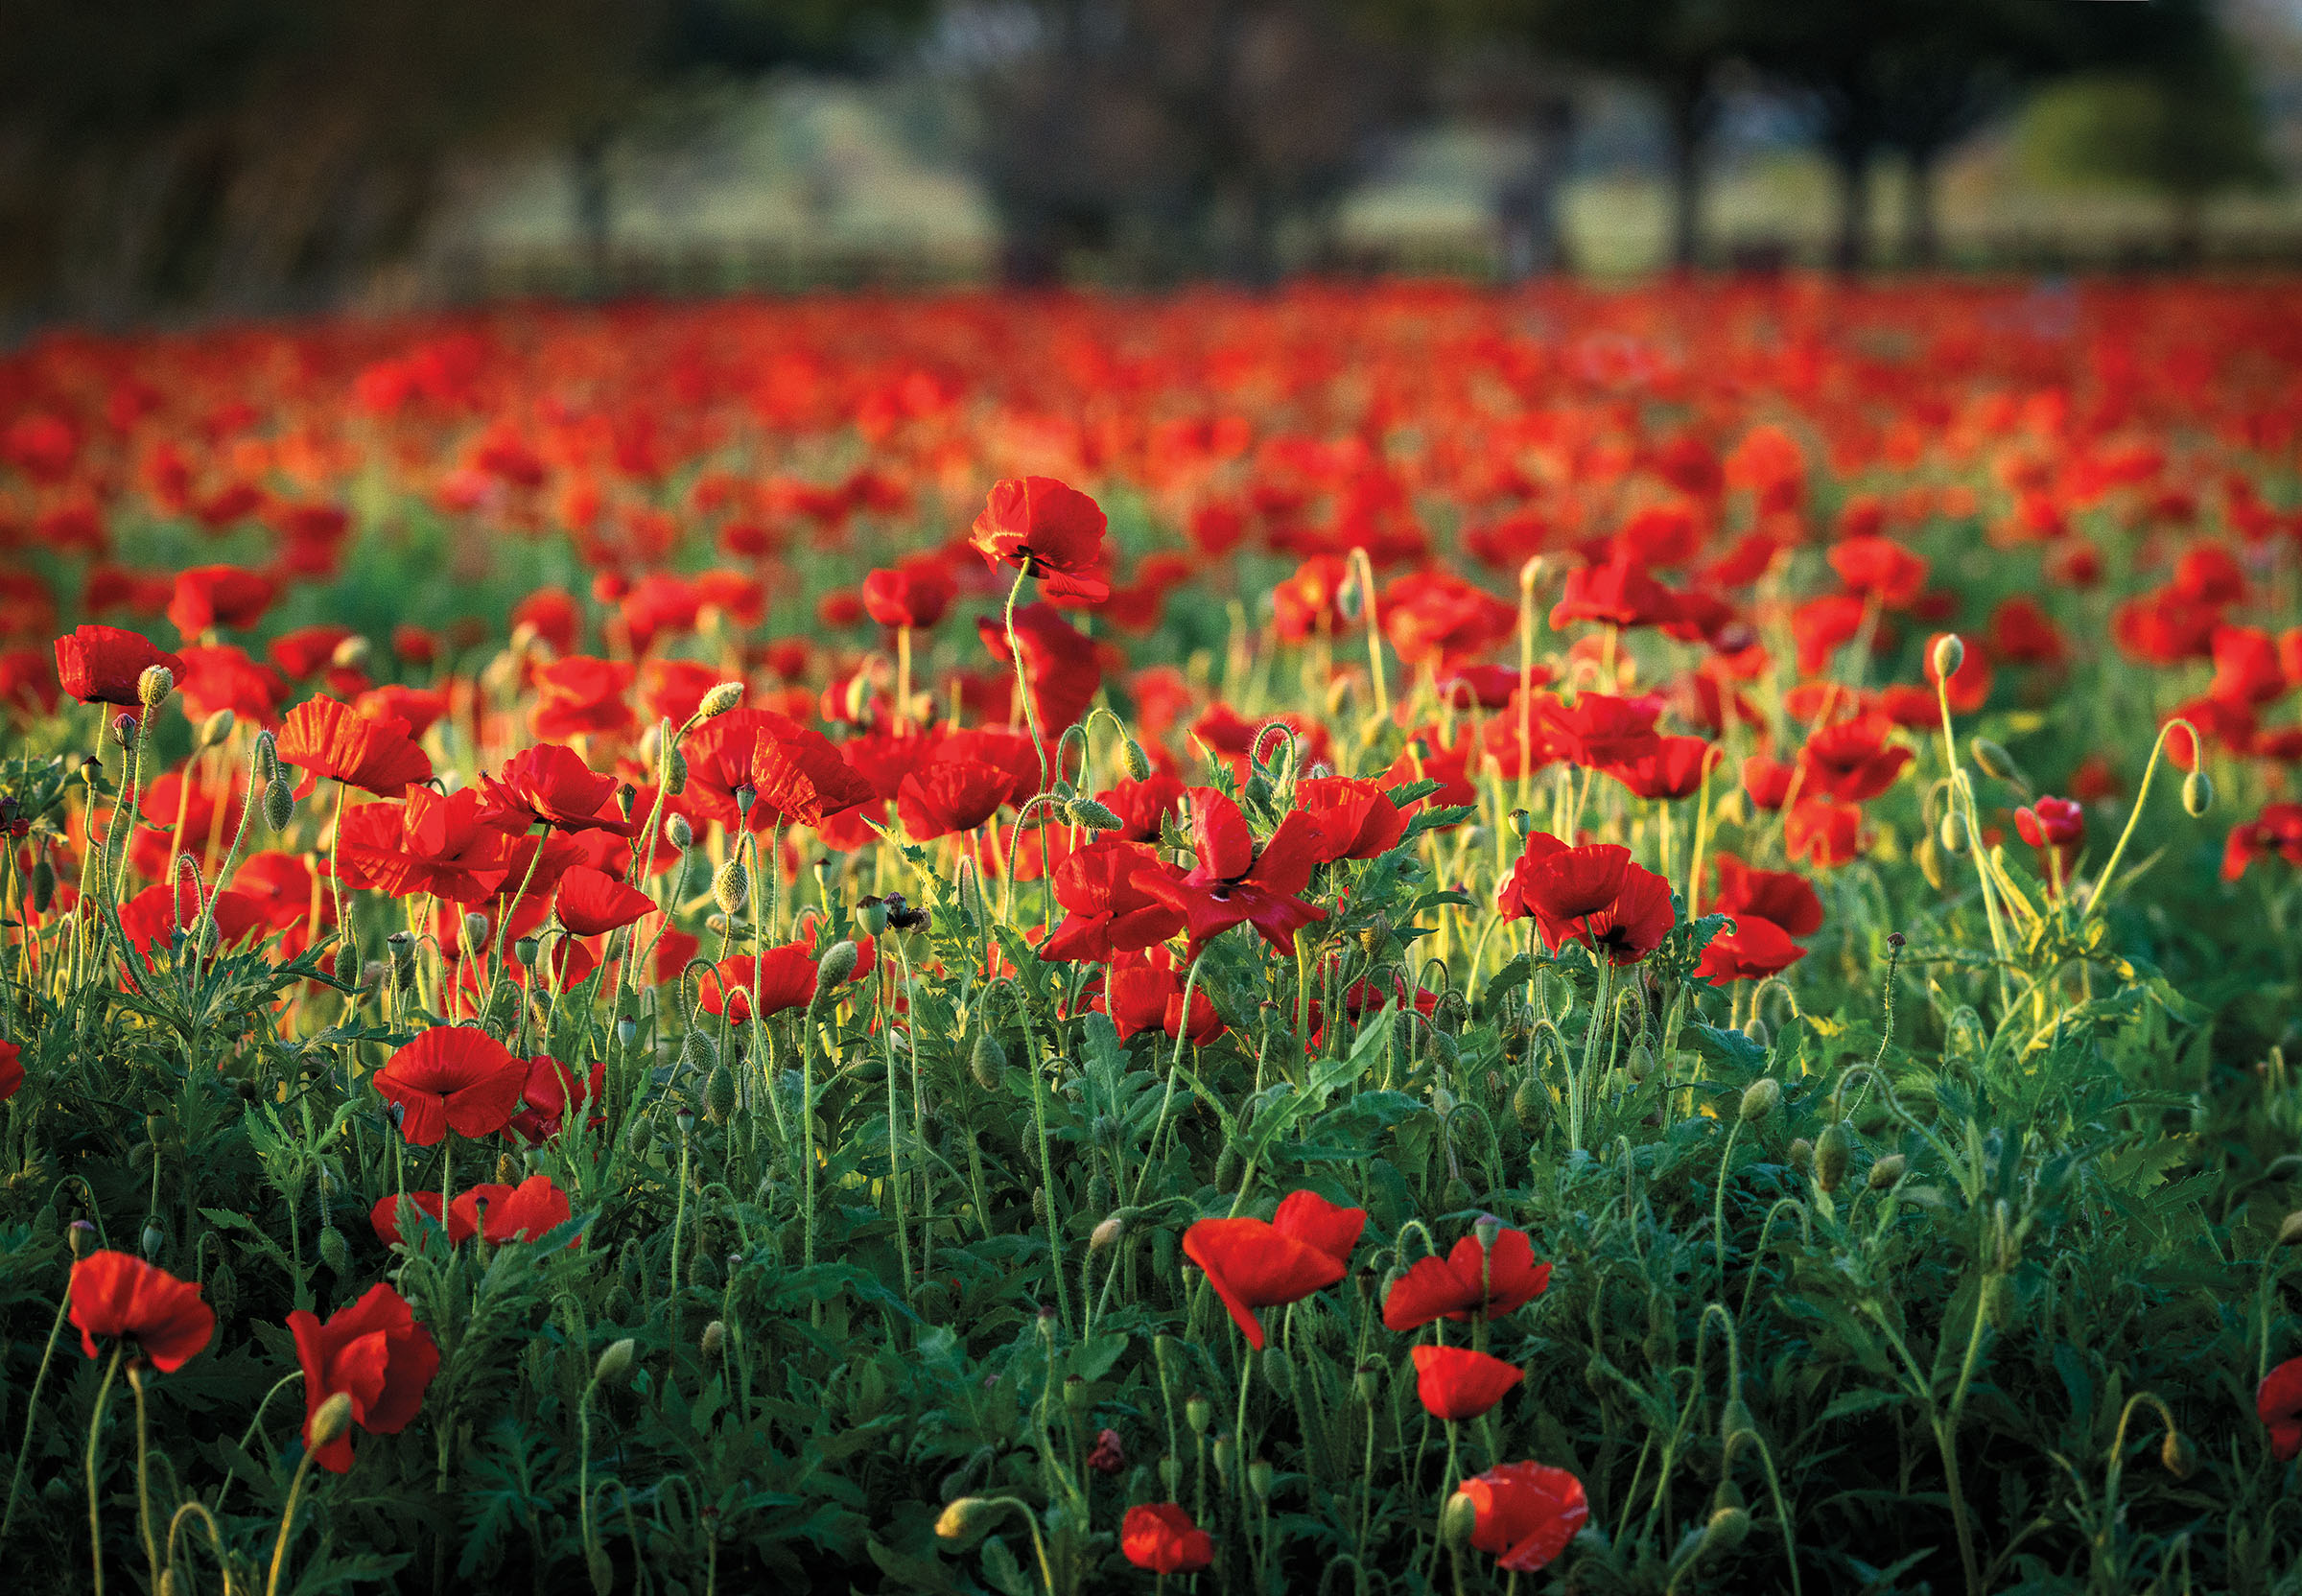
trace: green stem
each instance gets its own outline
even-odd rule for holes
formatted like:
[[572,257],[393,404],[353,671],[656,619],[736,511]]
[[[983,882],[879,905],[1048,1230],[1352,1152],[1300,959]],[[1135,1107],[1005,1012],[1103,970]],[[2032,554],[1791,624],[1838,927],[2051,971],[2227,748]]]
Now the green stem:
[[88,1517],[96,1596],[103,1596],[104,1574],[98,1481],[98,1447],[101,1426],[111,1388],[121,1364],[123,1349],[116,1345],[93,1406],[84,1458],[84,1469],[88,1502]]

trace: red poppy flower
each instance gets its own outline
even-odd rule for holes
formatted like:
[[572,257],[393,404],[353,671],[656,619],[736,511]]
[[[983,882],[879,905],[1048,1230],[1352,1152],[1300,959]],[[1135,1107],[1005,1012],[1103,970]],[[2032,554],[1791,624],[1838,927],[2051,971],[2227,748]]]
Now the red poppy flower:
[[274,639],[267,649],[267,658],[290,679],[300,681],[315,675],[331,663],[339,646],[355,635],[349,628],[340,625],[322,623],[294,628]]
[[1103,962],[1119,952],[1138,951],[1164,941],[1184,929],[1184,915],[1135,882],[1136,871],[1157,863],[1147,848],[1106,833],[1074,852],[1055,869],[1052,884],[1055,899],[1068,914],[1040,947],[1041,957],[1051,960]]
[[594,772],[574,750],[555,744],[542,744],[523,751],[505,762],[497,777],[482,777],[486,795],[485,818],[523,830],[537,822],[565,833],[600,830],[627,837],[636,832],[638,822],[603,812],[618,786],[614,777]]
[[1535,1261],[1530,1238],[1521,1230],[1498,1230],[1492,1248],[1483,1248],[1475,1234],[1463,1237],[1445,1257],[1427,1256],[1418,1260],[1392,1287],[1383,1303],[1382,1316],[1386,1328],[1399,1332],[1415,1330],[1442,1317],[1462,1323],[1478,1313],[1491,1320],[1517,1309],[1546,1289],[1552,1266]]
[[173,1373],[209,1345],[216,1319],[198,1283],[182,1280],[129,1254],[102,1249],[74,1263],[68,1286],[70,1322],[82,1332],[83,1350],[90,1359],[98,1356],[97,1337],[122,1338],[133,1340],[138,1353],[162,1373]]
[[1797,873],[1755,869],[1732,854],[1720,853],[1713,861],[1718,877],[1706,907],[1730,915],[1750,914],[1770,920],[1793,936],[1807,936],[1820,928],[1824,909],[1812,884]]
[[1534,916],[1545,945],[1557,951],[1570,939],[1605,952],[1616,966],[1636,963],[1656,948],[1675,923],[1669,885],[1662,878],[1632,862],[1628,848],[1602,843],[1570,848],[1546,833],[1530,833],[1521,856],[1498,896],[1498,909],[1506,920]]
[[1473,1420],[1488,1412],[1522,1381],[1523,1373],[1517,1367],[1480,1351],[1462,1347],[1420,1345],[1412,1350],[1419,1398],[1427,1411],[1444,1421],[1456,1422]]
[[20,1045],[12,1042],[0,1042],[0,1102],[4,1102],[13,1097],[23,1085],[26,1075],[20,1061]]
[[1406,817],[1374,781],[1337,777],[1305,779],[1296,786],[1297,810],[1312,821],[1317,831],[1316,857],[1320,862],[1375,858],[1398,843],[1407,824]]
[[401,1136],[412,1146],[435,1146],[449,1130],[472,1138],[503,1131],[519,1109],[528,1068],[501,1044],[477,1027],[435,1026],[398,1049],[372,1080],[379,1094],[402,1107]]
[[351,888],[379,890],[399,899],[426,892],[458,904],[477,903],[505,887],[509,870],[513,839],[488,815],[479,791],[465,787],[443,797],[426,786],[415,786],[402,805],[366,805],[345,813],[335,858],[341,880]]
[[[522,1110],[511,1119],[509,1127],[533,1145],[559,1134],[567,1109],[599,1103],[604,1089],[604,1063],[594,1064],[588,1078],[545,1054],[527,1059]],[[605,1122],[596,1115],[590,1122],[595,1128]]]
[[1853,594],[1876,598],[1882,608],[1904,609],[1915,600],[1924,588],[1930,570],[1929,561],[1884,536],[1852,536],[1831,549],[1827,561]]
[[[398,1220],[401,1195],[395,1192],[379,1199],[370,1209],[371,1226],[380,1240],[388,1245],[400,1245],[404,1236]],[[442,1223],[444,1210],[440,1195],[437,1191],[411,1191],[405,1194],[406,1199],[435,1223]],[[458,1244],[474,1232],[467,1217],[459,1216],[446,1223],[451,1245]]]
[[1603,768],[1635,796],[1652,801],[1676,801],[1695,794],[1710,767],[1724,758],[1724,750],[1701,737],[1669,735],[1656,737],[1653,744],[1629,760],[1609,763]]
[[1265,1338],[1256,1309],[1296,1302],[1341,1279],[1366,1220],[1365,1209],[1338,1208],[1309,1191],[1297,1191],[1282,1201],[1271,1223],[1249,1217],[1199,1220],[1186,1232],[1185,1255],[1202,1269],[1253,1349],[1261,1350]]
[[[1626,698],[1586,692],[1569,707],[1551,694],[1539,694],[1534,707],[1539,752],[1581,766],[1600,768],[1628,763],[1648,755],[1659,740],[1654,728],[1663,703],[1659,697]],[[1515,716],[1506,713],[1490,725],[1509,723],[1515,738]]]
[[1007,771],[975,760],[951,759],[935,761],[907,774],[900,784],[896,810],[910,837],[923,842],[956,832],[970,832],[982,824],[1015,794],[1016,781]]
[[1823,798],[1801,798],[1784,818],[1784,839],[1788,856],[1795,860],[1805,859],[1820,868],[1836,868],[1851,861],[1860,851],[1862,810],[1852,806],[1833,803]]
[[1782,927],[1755,913],[1734,914],[1732,927],[1716,935],[1706,947],[1697,972],[1713,985],[1722,986],[1738,979],[1761,979],[1778,974],[1806,954]]
[[763,810],[771,817],[779,815],[787,823],[818,827],[827,815],[873,800],[876,791],[822,734],[773,711],[760,711],[750,763],[750,779],[757,794],[756,813]]
[[[350,1396],[353,1423],[372,1434],[396,1434],[414,1419],[441,1359],[431,1332],[415,1322],[410,1306],[391,1284],[378,1283],[353,1303],[321,1321],[309,1311],[295,1310],[287,1317],[303,1373],[307,1401],[306,1444],[312,1446],[313,1424],[321,1407],[339,1393]],[[333,1472],[348,1472],[353,1457],[348,1427],[330,1442],[313,1449],[313,1460]]]
[[405,725],[395,720],[376,720],[360,716],[342,702],[321,696],[291,709],[276,741],[279,760],[307,772],[301,791],[309,791],[318,778],[332,778],[385,797],[401,797],[411,785],[429,781],[434,773],[429,757],[409,738]]
[[1615,559],[1602,565],[1581,567],[1568,574],[1560,598],[1550,613],[1549,623],[1553,630],[1562,630],[1576,622],[1596,622],[1626,628],[1662,624],[1677,620],[1680,614],[1679,596],[1654,579],[1641,566],[1626,559]]
[[546,1175],[527,1177],[517,1187],[487,1182],[459,1191],[448,1209],[451,1239],[478,1232],[490,1245],[535,1240],[568,1220],[573,1212],[568,1196]]
[[2270,1370],[2258,1388],[2256,1411],[2268,1430],[2273,1456],[2282,1463],[2302,1454],[2302,1357],[2286,1360]]
[[585,734],[625,736],[637,728],[637,718],[627,698],[635,677],[635,666],[625,663],[575,654],[536,669],[531,679],[537,695],[531,718],[534,734],[549,743]]
[[1469,1543],[1476,1549],[1496,1556],[1498,1567],[1515,1574],[1536,1572],[1554,1561],[1582,1530],[1589,1515],[1583,1483],[1568,1470],[1529,1462],[1502,1465],[1464,1481],[1460,1490],[1474,1504],[1474,1527]]
[[[1051,604],[1041,602],[1020,607],[1013,618],[1032,709],[1044,735],[1053,738],[1085,716],[1101,685],[1101,667],[1094,644],[1066,622]],[[1001,618],[986,616],[977,621],[978,637],[992,655],[1002,664],[1013,664]]]
[[1282,641],[1303,645],[1324,628],[1330,636],[1344,624],[1337,598],[1350,572],[1347,560],[1335,554],[1318,554],[1310,556],[1294,574],[1278,583],[1271,593],[1276,627]]
[[310,946],[313,931],[330,929],[338,923],[334,895],[317,890],[316,875],[303,857],[279,851],[269,851],[249,856],[236,868],[228,893],[244,895],[257,905],[266,926],[277,936],[276,952],[291,959]]
[[2067,798],[2046,796],[2038,799],[2034,805],[2018,808],[2015,815],[2017,832],[2024,841],[2034,848],[2073,850],[2083,839],[2085,826],[2083,807]]
[[2058,665],[2068,654],[2068,644],[2061,630],[2035,599],[2026,595],[2016,595],[2001,601],[1991,613],[1986,632],[1990,653],[2012,664]]
[[1139,1504],[1128,1509],[1122,1522],[1120,1537],[1121,1553],[1131,1564],[1161,1576],[1200,1571],[1212,1564],[1213,1543],[1209,1533],[1197,1527],[1185,1510],[1175,1503]]
[[[1160,1030],[1172,1040],[1183,1034],[1185,973],[1178,971],[1165,948],[1155,948],[1147,953],[1119,953],[1113,956],[1101,995],[1092,1005],[1110,1014],[1121,1042],[1143,1030]],[[1226,1028],[1205,988],[1192,991],[1189,1014],[1189,1042],[1203,1046],[1219,1037]]]
[[[200,913],[197,896],[187,884],[181,893],[166,882],[144,889],[119,906],[119,923],[130,947],[151,968],[153,948],[168,951],[178,928],[188,931]],[[237,889],[228,888],[212,893],[209,903],[219,950],[231,950],[270,929],[266,906],[260,900]]]
[[811,948],[802,941],[765,949],[756,961],[750,953],[722,958],[699,982],[699,999],[704,1009],[715,1016],[724,1014],[730,1023],[742,1023],[750,1018],[756,980],[761,1014],[770,1016],[808,1004],[814,997],[818,959]]
[[1140,782],[1126,779],[1094,796],[1123,823],[1117,831],[1100,834],[1132,842],[1157,844],[1162,833],[1162,821],[1168,816],[1180,813],[1186,784],[1178,776],[1155,773]]
[[1802,795],[1850,804],[1862,803],[1886,791],[1914,756],[1910,748],[1885,741],[1888,724],[1882,717],[1866,716],[1815,730],[1799,754]]
[[1740,775],[1744,790],[1757,808],[1771,811],[1778,810],[1787,799],[1796,771],[1794,766],[1763,754],[1753,754],[1745,759]]
[[178,574],[167,612],[168,618],[187,640],[218,627],[244,629],[257,624],[276,595],[276,586],[269,576],[227,564],[187,569]]
[[83,624],[55,642],[57,675],[63,692],[84,703],[106,703],[132,709],[141,707],[137,685],[143,672],[153,665],[163,666],[179,677],[187,669],[182,657],[160,649],[137,632],[98,624]]
[[223,645],[214,646],[187,645],[182,651],[184,666],[176,678],[176,689],[187,718],[197,720],[227,708],[241,720],[267,726],[276,720],[279,702],[286,692],[286,683],[278,671],[257,663],[236,645]]
[[627,926],[654,911],[655,902],[615,876],[588,866],[577,865],[562,876],[554,903],[560,922],[570,932],[580,937],[596,936]]
[[1317,824],[1301,812],[1290,812],[1259,852],[1238,806],[1214,788],[1190,788],[1194,866],[1187,874],[1157,862],[1139,867],[1133,880],[1137,889],[1184,916],[1192,955],[1208,939],[1248,922],[1276,949],[1291,954],[1297,928],[1326,918],[1326,910],[1294,896],[1306,888],[1320,844]]
[[956,594],[956,585],[947,565],[939,557],[924,556],[904,560],[895,568],[870,571],[861,584],[861,600],[866,613],[880,624],[892,627],[931,628],[941,620]]
[[1103,544],[1107,518],[1092,499],[1049,477],[1029,477],[998,481],[990,492],[988,504],[971,528],[970,542],[994,569],[1002,564],[1021,569],[1039,580],[1045,598],[1097,603],[1111,596]]
[[2224,880],[2237,880],[2256,858],[2273,852],[2290,863],[2302,867],[2302,803],[2281,801],[2266,804],[2255,820],[2235,826],[2226,839],[2221,870]]

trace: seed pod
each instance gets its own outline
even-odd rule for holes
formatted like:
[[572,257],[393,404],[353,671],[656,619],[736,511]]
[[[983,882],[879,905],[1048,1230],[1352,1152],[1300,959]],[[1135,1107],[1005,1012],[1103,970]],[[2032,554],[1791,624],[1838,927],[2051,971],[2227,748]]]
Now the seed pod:
[[989,1032],[979,1033],[972,1052],[970,1071],[976,1085],[985,1091],[997,1091],[1002,1080],[1007,1062],[1002,1047]]
[[1826,1193],[1835,1193],[1844,1179],[1851,1150],[1850,1138],[1843,1122],[1834,1120],[1824,1128],[1815,1150],[1815,1165],[1818,1182]]
[[1185,1412],[1187,1425],[1195,1436],[1205,1436],[1209,1430],[1212,1415],[1211,1405],[1206,1396],[1194,1394],[1186,1399]]
[[167,666],[154,665],[145,668],[138,677],[137,686],[138,700],[146,711],[155,710],[174,692],[176,684],[173,671]]
[[1215,1438],[1211,1447],[1212,1459],[1219,1479],[1226,1489],[1234,1489],[1235,1447],[1233,1437],[1227,1432]]
[[736,708],[741,701],[744,692],[744,683],[731,680],[717,683],[704,694],[699,702],[696,714],[699,719],[715,718]]
[[533,971],[540,951],[540,941],[532,935],[524,935],[514,940],[513,949],[515,959],[523,968]]
[[143,1255],[148,1259],[155,1258],[165,1243],[165,1235],[156,1226],[147,1225],[141,1232],[140,1242]]
[[2185,811],[2193,818],[2201,818],[2212,809],[2215,796],[2213,783],[2201,767],[2191,771],[2184,781],[2182,791],[2182,801]]
[[266,822],[270,831],[276,833],[285,832],[292,822],[294,810],[294,791],[286,781],[276,776],[267,784],[263,798],[263,811]]
[[1945,633],[1934,645],[1932,660],[1935,674],[1938,680],[1947,680],[1955,675],[1962,666],[1965,652],[1962,641],[1956,633]]
[[1762,1077],[1747,1088],[1741,1097],[1739,1105],[1739,1117],[1745,1123],[1757,1123],[1767,1118],[1780,1103],[1782,1093],[1779,1082],[1772,1077]]
[[1867,1184],[1870,1189],[1881,1190],[1891,1187],[1902,1177],[1907,1166],[1907,1161],[1902,1154],[1890,1154],[1874,1162],[1867,1176]]
[[730,857],[715,876],[712,889],[714,900],[722,912],[732,917],[741,913],[749,901],[750,889],[748,874],[740,858]]

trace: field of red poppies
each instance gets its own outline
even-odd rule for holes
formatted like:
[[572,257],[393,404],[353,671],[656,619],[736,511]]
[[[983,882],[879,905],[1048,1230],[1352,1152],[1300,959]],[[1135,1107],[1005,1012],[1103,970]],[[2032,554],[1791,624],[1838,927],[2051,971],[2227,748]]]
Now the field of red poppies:
[[1272,296],[808,298],[41,338],[0,359],[0,1550],[30,1590],[883,1591],[2275,1592],[2302,1589],[2302,285],[2269,282],[1826,284],[1784,278],[1601,290],[1304,285]]

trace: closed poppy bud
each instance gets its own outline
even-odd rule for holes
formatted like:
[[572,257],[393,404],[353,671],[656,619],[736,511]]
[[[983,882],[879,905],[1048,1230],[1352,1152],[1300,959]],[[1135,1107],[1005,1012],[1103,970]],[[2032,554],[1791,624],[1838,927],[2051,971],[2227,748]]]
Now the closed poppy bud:
[[58,880],[53,865],[44,854],[37,858],[34,868],[32,882],[33,902],[35,911],[43,914],[49,911],[55,902]]
[[988,1515],[997,1512],[996,1505],[981,1497],[962,1496],[948,1504],[939,1515],[934,1526],[934,1534],[942,1540],[956,1541],[966,1538]]
[[2009,752],[1996,741],[1977,736],[1970,739],[1969,748],[1977,765],[1990,778],[2028,786],[2027,783]]
[[1902,1154],[1890,1154],[1876,1161],[1869,1171],[1867,1184],[1871,1189],[1886,1189],[1901,1178],[1907,1166],[1907,1161]]
[[1954,856],[1962,856],[1966,851],[1968,844],[1967,831],[1962,814],[1954,810],[1944,814],[1938,829],[1938,842],[1943,851]]
[[1779,1104],[1782,1095],[1779,1082],[1771,1077],[1763,1077],[1747,1088],[1740,1100],[1739,1116],[1742,1121],[1755,1123],[1768,1117]]
[[970,1069],[977,1086],[986,1091],[998,1090],[1006,1065],[1003,1049],[989,1032],[978,1035],[972,1052]]
[[174,673],[167,666],[153,665],[146,668],[138,676],[137,692],[139,701],[147,711],[156,709],[173,693],[176,685]]
[[660,774],[664,790],[667,794],[676,797],[683,793],[688,778],[688,764],[680,751],[675,746],[665,749],[660,767]]
[[1933,650],[1932,661],[1935,675],[1938,681],[1946,681],[1957,674],[1965,660],[1963,643],[1956,633],[1946,633],[1937,641]]
[[1226,1489],[1232,1488],[1234,1479],[1233,1470],[1236,1450],[1233,1436],[1228,1433],[1216,1436],[1212,1445],[1212,1460],[1219,1478]]
[[843,940],[832,945],[821,957],[817,968],[816,988],[816,1001],[821,1002],[853,975],[858,963],[859,951],[856,943],[851,940]]
[[1151,766],[1143,748],[1132,736],[1123,739],[1122,749],[1124,765],[1131,780],[1138,782],[1147,781],[1152,773]]
[[1802,1172],[1811,1172],[1814,1166],[1815,1145],[1806,1138],[1796,1138],[1789,1145],[1788,1154],[1791,1164]]
[[337,1391],[324,1401],[310,1420],[310,1450],[317,1452],[343,1437],[349,1429],[353,1420],[353,1399],[348,1392]]
[[165,1236],[156,1227],[148,1225],[143,1230],[140,1239],[142,1251],[147,1260],[157,1256],[165,1241]]
[[2182,792],[2182,802],[2186,812],[2193,818],[2201,818],[2212,809],[2215,795],[2213,784],[2202,768],[2191,770],[2184,782]]
[[133,748],[138,731],[138,721],[134,715],[124,712],[112,717],[109,728],[113,739],[117,745],[125,749]]
[[293,790],[287,782],[276,777],[267,785],[263,799],[263,810],[266,822],[270,831],[276,833],[285,832],[293,820],[294,810]]
[[727,1330],[723,1321],[715,1318],[705,1326],[699,1344],[701,1354],[707,1359],[718,1356],[725,1347]]
[[2285,1216],[2280,1225],[2276,1238],[2276,1245],[2287,1245],[2302,1239],[2302,1209],[2297,1209]]
[[1844,1181],[1850,1154],[1850,1138],[1842,1122],[1834,1121],[1823,1130],[1815,1151],[1817,1179],[1825,1192],[1835,1192]]
[[[1750,1523],[1747,1508],[1729,1505],[1713,1512],[1703,1533],[1697,1556],[1704,1557],[1727,1553],[1739,1547],[1748,1535]],[[1955,644],[1957,639],[1947,640]]]
[[2187,1480],[2196,1468],[2196,1450],[2181,1433],[2170,1428],[2164,1437],[2160,1450],[2161,1465],[2177,1480]]
[[712,889],[714,900],[723,913],[733,916],[740,913],[749,902],[749,882],[747,871],[740,858],[730,858],[715,876]]
[[739,681],[725,681],[716,685],[704,694],[698,704],[696,714],[698,719],[709,720],[733,710],[742,700],[744,685]]
[[462,918],[460,926],[461,942],[468,955],[476,955],[485,947],[488,934],[488,926],[484,916],[477,912],[467,912]]
[[1762,1047],[1769,1046],[1771,1039],[1771,1031],[1763,1018],[1754,1014],[1750,1020],[1744,1025],[1743,1032],[1750,1041]]
[[1275,1471],[1268,1459],[1258,1458],[1250,1463],[1247,1473],[1250,1489],[1258,1500],[1265,1500],[1269,1497],[1275,1479]]
[[672,845],[684,853],[693,845],[693,828],[685,816],[674,813],[666,824],[666,834]]
[[348,1244],[342,1232],[332,1225],[322,1227],[319,1235],[319,1250],[323,1259],[334,1273],[340,1276],[348,1274],[351,1261]]
[[340,948],[334,964],[334,974],[337,980],[346,986],[355,985],[360,972],[360,957],[356,944],[347,938]]
[[196,751],[214,747],[222,743],[231,733],[236,722],[234,712],[228,708],[221,708],[209,715],[202,722],[196,740]]
[[722,1061],[715,1066],[706,1081],[705,1095],[707,1111],[715,1123],[725,1123],[733,1115],[738,1096],[735,1077]]
[[599,1384],[611,1386],[621,1385],[630,1370],[636,1351],[636,1342],[630,1338],[622,1338],[613,1343],[603,1350],[596,1364],[594,1379]]
[[1211,1420],[1211,1405],[1204,1396],[1194,1395],[1186,1399],[1186,1422],[1195,1436],[1205,1436]]
[[1121,830],[1126,823],[1106,806],[1092,798],[1073,798],[1066,807],[1068,816],[1071,823],[1093,831],[1104,832]]
[[1091,1233],[1089,1246],[1091,1253],[1102,1251],[1124,1237],[1127,1228],[1127,1220],[1119,1213],[1114,1213],[1099,1222]]

